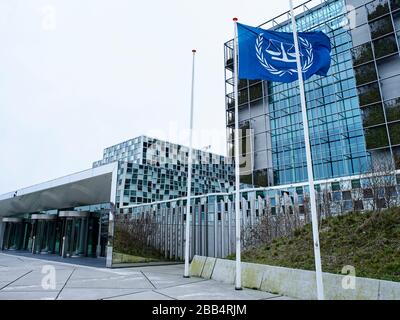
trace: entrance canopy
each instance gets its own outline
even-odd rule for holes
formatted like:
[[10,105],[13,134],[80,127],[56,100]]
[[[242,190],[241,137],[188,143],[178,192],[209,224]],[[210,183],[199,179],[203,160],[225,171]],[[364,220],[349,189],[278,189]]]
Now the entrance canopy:
[[60,209],[110,202],[115,202],[116,187],[117,181],[117,162],[116,162],[76,173],[39,184],[0,195],[0,217],[9,217],[15,215],[42,211],[54,209]]

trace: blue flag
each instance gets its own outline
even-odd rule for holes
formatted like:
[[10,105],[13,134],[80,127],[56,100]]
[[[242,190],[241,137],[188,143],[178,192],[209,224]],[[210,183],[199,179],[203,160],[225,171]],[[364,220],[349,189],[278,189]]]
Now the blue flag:
[[[287,83],[298,79],[293,32],[284,32],[270,31],[237,23],[238,33],[239,57],[238,61],[239,67],[239,72],[238,76],[240,79],[259,80],[267,80]],[[330,66],[331,57],[330,56],[331,50],[330,39],[321,31],[313,32],[298,32],[298,39],[301,64],[304,80],[308,79],[314,74],[326,76]]]

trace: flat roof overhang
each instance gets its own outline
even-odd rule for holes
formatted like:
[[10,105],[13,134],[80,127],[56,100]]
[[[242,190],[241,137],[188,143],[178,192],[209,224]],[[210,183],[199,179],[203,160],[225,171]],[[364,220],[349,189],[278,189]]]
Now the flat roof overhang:
[[117,174],[118,162],[108,164],[76,173],[25,188],[20,189],[15,191],[0,195],[0,217],[9,217],[17,215],[55,209],[60,209],[111,202],[115,202],[117,178]]

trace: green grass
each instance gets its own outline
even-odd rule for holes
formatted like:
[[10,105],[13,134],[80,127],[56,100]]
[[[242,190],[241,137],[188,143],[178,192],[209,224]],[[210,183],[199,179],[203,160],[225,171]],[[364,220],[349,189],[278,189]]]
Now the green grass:
[[[396,281],[400,281],[400,207],[379,212],[351,213],[323,220],[320,229],[320,237],[322,268],[324,272],[339,273],[345,265],[355,266],[356,276]],[[301,229],[297,230],[292,237],[285,237],[276,239],[269,244],[261,246],[242,252],[242,261],[294,268],[310,270],[315,270],[311,227],[309,223]],[[230,260],[235,258],[231,255]]]
[[112,259],[114,264],[129,263],[147,263],[151,262],[160,261],[159,259],[155,259],[146,257],[136,256],[126,254],[115,252],[113,252],[113,257]]

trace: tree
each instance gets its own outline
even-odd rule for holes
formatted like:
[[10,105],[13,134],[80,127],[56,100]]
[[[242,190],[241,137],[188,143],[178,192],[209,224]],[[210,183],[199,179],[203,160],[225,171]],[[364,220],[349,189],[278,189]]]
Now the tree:
[[371,198],[371,203],[373,211],[379,211],[383,208],[389,208],[398,205],[398,199],[396,191],[396,174],[394,164],[390,156],[385,156],[378,159],[372,159],[369,168],[365,181],[366,181],[367,187],[364,191],[364,196],[366,195]]
[[142,213],[135,216],[123,214],[116,216],[115,227],[114,248],[116,252],[118,252],[136,256],[147,257],[154,257],[161,258],[162,256],[161,252],[155,248],[152,241],[155,237],[157,229],[157,226],[154,215],[150,212]]

